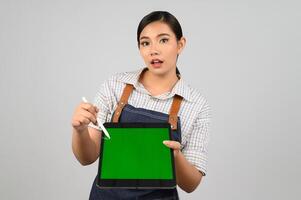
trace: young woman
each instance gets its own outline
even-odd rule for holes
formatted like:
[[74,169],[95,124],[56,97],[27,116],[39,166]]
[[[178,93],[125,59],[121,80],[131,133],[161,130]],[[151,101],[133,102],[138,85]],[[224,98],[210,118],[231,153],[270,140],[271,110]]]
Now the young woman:
[[[110,121],[129,122],[170,122],[172,130],[172,141],[164,141],[165,146],[174,149],[175,167],[177,180],[177,184],[180,188],[189,193],[195,190],[200,183],[202,178],[206,174],[207,160],[207,151],[210,117],[210,110],[207,102],[203,96],[197,91],[185,83],[181,77],[178,69],[176,65],[177,59],[184,48],[186,41],[182,34],[182,29],[177,19],[169,13],[164,11],[155,11],[145,16],[141,21],[138,27],[137,36],[138,48],[146,66],[136,71],[116,74],[103,83],[95,98],[94,106],[91,104],[82,102],[76,109],[72,119],[73,132],[72,143],[73,153],[82,165],[88,165],[94,162],[98,159],[99,155],[101,136],[100,132],[92,127],[91,123],[96,123],[96,117],[102,123]],[[89,198],[93,200],[101,199],[178,199],[177,189],[163,189],[149,190],[127,189],[101,189],[96,186],[96,181],[94,181]]]

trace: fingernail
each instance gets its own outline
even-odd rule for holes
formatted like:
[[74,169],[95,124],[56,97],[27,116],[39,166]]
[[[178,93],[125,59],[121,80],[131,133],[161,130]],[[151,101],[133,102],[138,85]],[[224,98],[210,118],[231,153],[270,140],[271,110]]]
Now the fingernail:
[[163,141],[163,144],[166,144],[164,145],[168,144],[168,141]]

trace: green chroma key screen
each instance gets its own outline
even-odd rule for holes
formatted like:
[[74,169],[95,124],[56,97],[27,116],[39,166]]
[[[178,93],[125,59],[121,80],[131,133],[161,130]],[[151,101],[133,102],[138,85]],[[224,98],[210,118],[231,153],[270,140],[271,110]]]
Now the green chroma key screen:
[[107,128],[110,135],[111,139],[103,139],[101,172],[100,177],[102,179],[172,179],[173,177],[171,150],[163,144],[163,140],[170,140],[169,132],[169,128],[129,128]]

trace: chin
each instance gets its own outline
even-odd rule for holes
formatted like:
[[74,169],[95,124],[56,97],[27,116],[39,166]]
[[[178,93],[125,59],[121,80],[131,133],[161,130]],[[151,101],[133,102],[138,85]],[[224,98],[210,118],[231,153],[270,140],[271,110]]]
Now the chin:
[[169,70],[162,68],[164,67],[156,68],[152,67],[148,67],[148,70],[152,73],[159,76],[165,75],[168,71]]

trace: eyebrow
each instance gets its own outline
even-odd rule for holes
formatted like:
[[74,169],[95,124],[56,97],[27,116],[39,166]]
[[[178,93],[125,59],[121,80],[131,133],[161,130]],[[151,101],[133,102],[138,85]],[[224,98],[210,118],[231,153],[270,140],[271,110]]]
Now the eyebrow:
[[[162,33],[158,35],[157,34],[157,38],[163,36],[170,36],[170,35],[166,33]],[[146,36],[142,36],[140,39],[140,40],[144,39],[148,39],[150,38]]]

